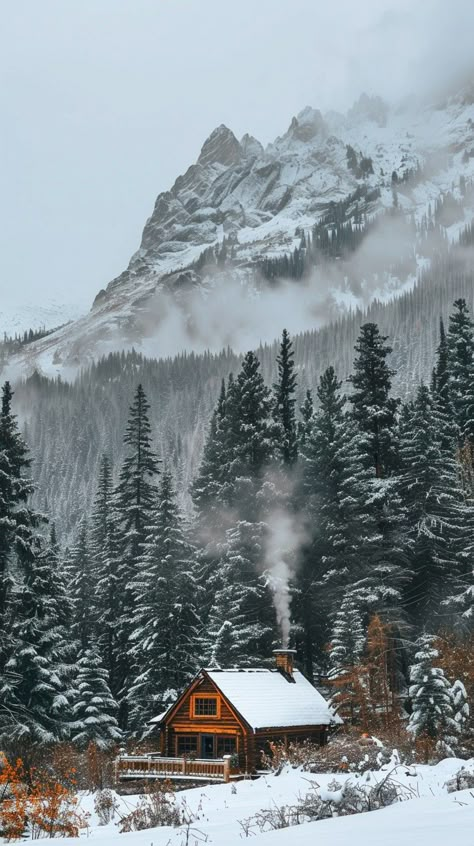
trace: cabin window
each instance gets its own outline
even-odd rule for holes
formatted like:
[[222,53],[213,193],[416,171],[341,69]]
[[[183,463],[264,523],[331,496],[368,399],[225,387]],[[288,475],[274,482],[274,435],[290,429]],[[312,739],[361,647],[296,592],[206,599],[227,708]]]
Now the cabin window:
[[192,701],[193,701],[192,713],[194,717],[201,717],[212,716],[219,717],[220,715],[219,710],[219,701],[217,696],[194,696]]
[[198,739],[196,735],[191,736],[177,736],[177,755],[180,756],[193,755],[197,755],[198,743]]
[[236,752],[236,738],[232,736],[217,736],[217,757],[219,758],[225,755],[232,754]]

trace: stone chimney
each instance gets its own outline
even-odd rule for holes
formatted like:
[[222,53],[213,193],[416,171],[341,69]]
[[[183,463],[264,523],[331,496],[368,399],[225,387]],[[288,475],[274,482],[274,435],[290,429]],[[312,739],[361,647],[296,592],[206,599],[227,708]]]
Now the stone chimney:
[[275,656],[276,666],[279,671],[286,677],[288,681],[294,681],[293,674],[293,669],[294,655],[296,654],[296,650],[290,649],[277,649],[272,651]]

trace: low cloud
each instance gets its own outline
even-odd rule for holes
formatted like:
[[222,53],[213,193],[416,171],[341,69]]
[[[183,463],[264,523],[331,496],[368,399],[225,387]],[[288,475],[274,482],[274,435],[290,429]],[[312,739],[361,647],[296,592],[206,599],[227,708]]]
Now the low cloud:
[[[138,346],[148,356],[159,357],[175,355],[185,350],[200,352],[207,350],[217,351],[229,346],[238,353],[267,342],[272,342],[284,326],[293,334],[315,329],[352,308],[368,306],[374,297],[393,296],[406,279],[398,280],[396,274],[399,260],[412,258],[412,277],[415,272],[413,235],[404,220],[397,217],[386,216],[380,218],[355,252],[340,260],[322,263],[313,267],[310,274],[302,280],[283,279],[271,284],[252,273],[240,270],[209,273],[204,285],[178,295],[160,289],[148,302],[144,311],[135,317],[128,344]],[[121,338],[111,344],[120,347],[127,346]]]

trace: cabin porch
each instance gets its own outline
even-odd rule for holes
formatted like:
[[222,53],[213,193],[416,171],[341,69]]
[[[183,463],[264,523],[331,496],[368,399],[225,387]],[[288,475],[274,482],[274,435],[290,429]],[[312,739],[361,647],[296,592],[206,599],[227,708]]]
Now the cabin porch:
[[227,783],[245,776],[237,767],[232,766],[232,755],[227,755],[219,759],[198,759],[186,757],[165,757],[157,753],[151,753],[144,755],[119,755],[115,761],[115,782],[142,779],[152,780],[167,779],[174,781],[193,781],[220,782]]

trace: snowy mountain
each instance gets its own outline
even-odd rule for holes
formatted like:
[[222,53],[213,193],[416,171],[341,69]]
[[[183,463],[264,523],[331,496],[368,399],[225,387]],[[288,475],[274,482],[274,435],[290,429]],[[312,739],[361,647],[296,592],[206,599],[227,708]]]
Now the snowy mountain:
[[16,333],[21,334],[27,329],[39,330],[43,329],[50,330],[76,320],[88,310],[78,304],[66,304],[54,298],[50,298],[40,306],[21,303],[3,302],[0,308],[0,335],[15,336]]
[[[367,305],[373,298],[386,299],[412,286],[418,272],[430,261],[419,247],[420,227],[437,229],[446,239],[455,240],[474,214],[474,86],[468,87],[444,102],[422,107],[412,101],[394,109],[378,98],[362,95],[346,115],[320,112],[308,106],[291,120],[288,130],[265,148],[248,134],[239,141],[228,127],[221,125],[206,140],[196,163],[179,176],[170,190],[159,195],[143,231],[142,242],[126,270],[99,292],[89,313],[53,335],[29,346],[21,365],[49,372],[90,360],[111,349],[134,346],[151,355],[166,355],[189,349],[217,348],[227,343],[246,345],[273,338],[291,303],[290,330],[295,331],[320,325],[348,306]],[[281,284],[270,289],[264,271],[266,262],[293,254],[318,224],[334,237],[334,225],[350,226],[362,233],[357,247],[345,261],[316,261],[310,272],[303,273],[300,286]],[[397,265],[398,257],[412,255],[413,263],[401,272]],[[401,218],[413,226],[411,234],[399,226]],[[432,215],[437,203],[441,204],[434,228]],[[270,327],[266,322],[267,314],[274,315]],[[245,324],[247,333],[233,331]],[[397,216],[386,214],[396,208]]]

